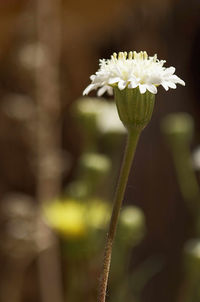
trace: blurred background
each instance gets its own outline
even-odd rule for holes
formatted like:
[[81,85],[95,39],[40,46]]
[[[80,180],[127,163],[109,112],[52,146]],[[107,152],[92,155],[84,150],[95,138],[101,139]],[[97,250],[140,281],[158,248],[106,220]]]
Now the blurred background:
[[165,92],[161,87],[156,98],[156,104],[152,120],[141,136],[126,192],[114,248],[107,301],[160,302],[200,302],[200,195],[199,191],[200,147],[200,99],[199,95],[200,71],[200,0],[115,0],[104,1],[40,0],[36,1],[20,0],[0,0],[0,225],[0,302],[65,302],[96,301],[97,287],[107,226],[111,211],[112,199],[125,143],[126,133],[118,118],[112,97],[97,99],[94,92],[90,97],[82,98],[82,91],[89,83],[89,76],[97,71],[99,58],[109,58],[113,52],[135,50],[146,50],[150,56],[157,52],[159,59],[167,59],[166,67],[175,66],[177,75],[186,82],[186,86]]

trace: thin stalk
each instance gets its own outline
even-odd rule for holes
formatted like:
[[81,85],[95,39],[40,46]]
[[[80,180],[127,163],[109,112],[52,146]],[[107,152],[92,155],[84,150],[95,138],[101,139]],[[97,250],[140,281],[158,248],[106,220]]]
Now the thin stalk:
[[112,251],[112,247],[116,231],[118,219],[126,187],[131,167],[135,152],[138,140],[141,132],[135,129],[131,129],[128,133],[127,143],[120,174],[116,191],[114,199],[114,204],[108,232],[106,241],[104,257],[102,273],[101,274],[98,299],[98,302],[105,302],[108,279],[110,268],[111,257]]

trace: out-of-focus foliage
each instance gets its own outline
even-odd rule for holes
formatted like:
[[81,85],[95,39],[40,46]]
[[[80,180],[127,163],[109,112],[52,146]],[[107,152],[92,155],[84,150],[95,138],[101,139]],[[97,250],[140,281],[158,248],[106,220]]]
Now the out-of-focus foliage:
[[162,122],[162,129],[172,153],[173,158],[179,184],[182,195],[187,206],[190,210],[191,214],[194,218],[193,224],[193,238],[186,241],[183,252],[184,280],[185,283],[181,290],[181,301],[190,302],[195,301],[199,301],[200,297],[199,285],[200,279],[199,271],[200,259],[200,246],[199,242],[200,230],[199,226],[200,224],[200,190],[195,171],[195,167],[192,158],[192,152],[190,151],[190,147],[194,133],[194,122],[192,116],[186,113],[177,113],[166,116]]
[[107,203],[99,200],[94,200],[85,202],[77,200],[70,200],[60,200],[53,202],[48,206],[44,209],[46,218],[48,223],[59,233],[65,238],[68,239],[85,238],[89,236],[91,231],[92,233],[102,228],[104,229],[107,223],[109,216],[109,208]]

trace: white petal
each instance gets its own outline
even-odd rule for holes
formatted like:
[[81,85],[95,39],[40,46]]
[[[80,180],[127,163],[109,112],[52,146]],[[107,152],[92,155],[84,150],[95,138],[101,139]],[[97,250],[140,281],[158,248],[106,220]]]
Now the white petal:
[[94,80],[96,76],[95,75],[91,75],[90,78],[91,82],[92,81]]
[[169,89],[167,82],[162,82],[161,84],[166,91],[170,90]]
[[176,69],[175,68],[171,66],[171,67],[165,69],[164,74],[165,72],[165,76],[174,74],[174,73]]
[[161,83],[161,78],[160,74],[156,75],[157,74],[154,74],[150,76],[149,77],[147,81],[148,84],[160,85]]
[[120,81],[120,78],[118,77],[114,77],[116,78],[110,78],[108,82],[108,84],[112,84],[116,83]]
[[177,76],[176,75],[172,75],[170,78],[170,80],[171,80],[175,83],[181,84],[181,85],[185,86],[185,82]]
[[101,96],[106,92],[107,88],[107,86],[104,86],[100,88],[97,93],[97,96]]
[[149,91],[154,94],[157,94],[157,87],[154,85],[146,85],[148,91]]
[[185,86],[185,82],[181,79],[180,78],[178,82],[177,80],[177,83],[182,85]]
[[83,92],[83,95],[88,95],[88,94],[91,90],[95,89],[95,85],[94,84],[90,84],[90,86],[89,84]]
[[118,88],[121,90],[123,90],[126,86],[127,83],[124,81],[122,80],[118,82]]
[[128,79],[128,81],[133,82],[138,82],[139,79],[134,75],[132,74]]
[[176,84],[170,81],[168,83],[168,87],[174,89],[176,89]]
[[131,81],[128,86],[128,88],[136,88],[138,85],[139,84],[134,81]]
[[139,85],[139,89],[141,94],[144,94],[146,91],[146,85],[140,84]]
[[109,86],[108,85],[107,91],[109,95],[113,95],[113,88]]

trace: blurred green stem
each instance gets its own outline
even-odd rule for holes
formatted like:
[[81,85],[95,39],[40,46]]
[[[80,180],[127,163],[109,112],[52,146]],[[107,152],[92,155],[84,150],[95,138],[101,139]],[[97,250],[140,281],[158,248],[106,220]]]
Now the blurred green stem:
[[103,267],[100,280],[100,285],[99,289],[98,302],[105,302],[108,279],[110,267],[111,257],[112,251],[112,247],[116,231],[119,214],[124,195],[127,182],[137,144],[141,131],[135,128],[129,130],[126,148],[123,161],[119,178],[118,184],[115,195],[113,209],[106,241],[104,258]]
[[186,143],[184,144],[178,144],[174,145],[173,150],[173,157],[179,184],[181,192],[183,197],[187,203],[188,206],[195,215],[198,213],[199,203],[199,188],[198,184],[192,165],[191,157],[189,147]]

